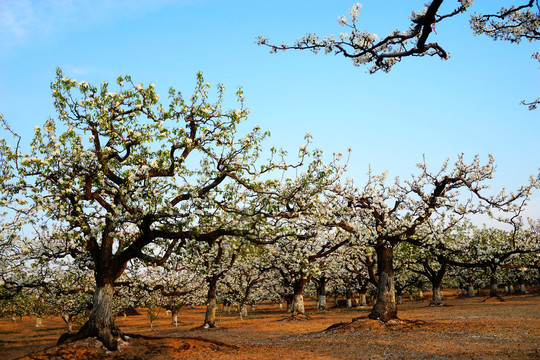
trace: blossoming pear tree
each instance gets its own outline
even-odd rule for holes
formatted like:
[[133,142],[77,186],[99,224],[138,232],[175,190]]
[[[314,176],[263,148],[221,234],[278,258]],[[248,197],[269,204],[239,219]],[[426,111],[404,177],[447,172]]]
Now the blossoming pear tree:
[[229,270],[221,283],[221,292],[224,306],[230,314],[230,306],[233,304],[238,307],[240,319],[248,316],[247,305],[254,304],[264,301],[271,301],[279,299],[277,294],[273,292],[273,276],[267,260],[267,246],[257,245],[248,246],[243,247],[243,249],[233,267]]
[[293,298],[291,314],[293,318],[305,316],[304,297],[304,287],[310,282],[314,275],[321,273],[321,268],[325,262],[336,250],[350,242],[351,235],[343,231],[335,229],[326,229],[320,225],[317,230],[315,223],[304,226],[305,232],[303,236],[284,238],[271,246],[269,257],[271,265],[282,278],[284,283],[288,284],[290,292]]
[[[369,316],[372,319],[378,319],[385,322],[397,317],[397,309],[394,279],[394,248],[404,241],[414,245],[421,246],[434,239],[417,236],[422,226],[429,220],[434,220],[443,210],[459,214],[486,212],[493,208],[507,212],[521,212],[533,187],[538,187],[538,178],[531,177],[530,184],[523,186],[514,193],[507,194],[503,191],[494,195],[487,192],[487,182],[493,177],[495,169],[492,156],[486,164],[481,164],[478,156],[470,163],[465,162],[464,155],[460,155],[452,168],[447,160],[438,172],[430,172],[425,162],[417,164],[420,174],[412,175],[411,179],[401,182],[397,177],[392,185],[388,185],[386,181],[387,174],[378,175],[368,174],[368,180],[362,188],[356,188],[351,181],[344,184],[342,188],[334,188],[338,198],[342,197],[342,211],[335,220],[335,225],[351,233],[362,234],[366,242],[375,249],[377,260],[377,274],[378,280],[377,301]],[[460,191],[468,193],[467,197],[460,196]]]
[[[209,94],[210,86],[199,72],[193,94],[188,99],[173,89],[169,90],[168,104],[161,104],[154,85],[137,84],[128,76],[119,77],[114,86],[104,82],[98,86],[68,78],[58,68],[56,78],[51,85],[57,117],[36,128],[29,154],[18,154],[19,189],[24,189],[26,198],[40,215],[34,220],[45,218],[56,226],[55,239],[65,247],[65,253],[76,259],[85,258],[93,268],[95,280],[92,311],[87,322],[71,340],[95,336],[110,350],[117,349],[117,337],[125,337],[115,324],[112,309],[115,281],[121,276],[129,261],[136,258],[162,264],[189,241],[213,242],[223,236],[240,236],[251,241],[260,239],[258,231],[268,225],[267,217],[291,216],[289,211],[281,206],[283,199],[279,181],[271,178],[272,171],[291,169],[302,164],[308,152],[305,147],[300,149],[298,164],[288,165],[277,150],[271,150],[269,162],[258,161],[262,151],[261,142],[266,135],[257,127],[242,135],[238,134],[238,124],[247,117],[242,91],[237,91],[238,109],[228,110],[222,108],[225,89],[220,84],[217,88],[217,99],[212,101]],[[310,178],[299,182],[300,187],[285,195],[289,208],[299,211],[298,200],[306,204],[301,187],[316,179],[314,187],[322,184],[326,174],[320,157],[314,157],[310,164],[317,179]],[[231,222],[206,222],[204,227],[199,226],[202,218],[224,218],[223,213],[235,214]]]
[[479,228],[468,221],[448,234],[441,234],[447,238],[439,243],[442,244],[437,251],[440,256],[444,257],[446,262],[457,268],[456,273],[465,272],[464,276],[468,276],[468,272],[460,269],[476,269],[476,278],[482,279],[482,270],[486,273],[490,290],[489,296],[501,299],[499,293],[499,282],[504,281],[508,274],[505,270],[526,268],[530,261],[530,255],[540,254],[540,242],[535,228],[537,224],[530,220],[528,225],[519,220],[516,228],[512,230],[484,226]]

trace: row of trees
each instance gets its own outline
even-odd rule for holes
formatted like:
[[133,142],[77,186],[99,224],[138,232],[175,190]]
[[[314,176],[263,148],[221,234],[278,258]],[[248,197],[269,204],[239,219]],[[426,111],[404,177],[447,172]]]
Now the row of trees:
[[[130,263],[115,285],[113,311],[118,314],[139,307],[147,308],[151,323],[158,312],[158,307],[171,311],[173,323],[178,324],[178,312],[184,306],[207,304],[204,327],[214,327],[216,322],[216,305],[219,300],[228,314],[234,305],[241,317],[247,316],[247,307],[264,301],[287,302],[287,309],[295,317],[304,315],[303,294],[317,299],[319,309],[327,309],[327,296],[345,298],[347,307],[353,306],[353,295],[358,306],[367,306],[368,298],[375,298],[379,278],[376,273],[376,255],[370,247],[345,241],[335,242],[331,249],[326,242],[297,240],[265,245],[240,244],[233,238],[227,238],[204,250],[194,242],[194,252],[188,256],[175,254],[166,266],[149,265],[139,260]],[[540,280],[537,233],[539,224],[535,223],[528,230],[518,233],[518,243],[512,244],[512,234],[495,228],[477,228],[469,224],[457,228],[450,234],[445,235],[449,247],[444,254],[440,249],[430,249],[404,243],[395,249],[395,271],[396,304],[401,303],[403,295],[415,296],[427,289],[432,291],[431,305],[435,306],[443,303],[442,287],[461,288],[466,296],[474,296],[474,287],[489,287],[489,296],[500,298],[499,289],[504,285],[507,292],[525,293],[525,284],[534,285]],[[11,288],[5,286],[0,305],[1,312],[15,320],[25,315],[37,315],[39,327],[41,317],[48,315],[62,316],[71,334],[73,321],[84,319],[91,308],[95,282],[90,271],[57,259],[43,267],[20,268],[9,276]],[[14,292],[13,284],[26,285]],[[35,248],[34,253],[42,253],[43,249]],[[33,274],[33,283],[27,280]]]

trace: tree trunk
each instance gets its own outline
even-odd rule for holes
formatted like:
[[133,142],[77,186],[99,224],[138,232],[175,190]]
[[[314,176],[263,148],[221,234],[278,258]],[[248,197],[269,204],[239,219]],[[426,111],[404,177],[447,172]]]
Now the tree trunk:
[[119,337],[126,341],[127,339],[115,324],[112,311],[113,297],[114,290],[113,285],[114,280],[111,278],[105,281],[102,277],[96,276],[98,283],[94,294],[92,310],[89,319],[74,336],[65,336],[65,334],[60,337],[58,344],[68,341],[73,341],[95,336],[109,350],[113,351],[118,349],[118,344],[115,337]]
[[359,305],[360,307],[364,307],[368,306],[367,299],[367,293],[365,292],[359,294]]
[[176,326],[174,327],[178,327],[178,310],[174,309],[171,312],[172,323]]
[[113,300],[113,284],[106,284],[97,288],[94,297],[93,306],[88,323],[90,332],[95,333],[97,336],[109,350],[117,350],[117,342],[114,338],[113,329],[116,328],[114,321],[112,310]]
[[216,328],[215,321],[215,317],[217,305],[216,296],[216,284],[218,282],[213,279],[209,281],[209,288],[207,298],[207,306],[206,310],[204,328]]
[[42,319],[39,315],[37,318],[36,316],[36,320],[35,327],[40,327],[44,326],[42,324]]
[[497,297],[499,296],[499,292],[498,285],[496,278],[493,274],[490,278],[490,297]]
[[293,301],[294,295],[287,295],[286,299],[287,309],[287,313],[292,312],[293,306]]
[[349,290],[347,290],[346,293],[346,308],[352,308],[352,292]]
[[73,331],[72,330],[73,318],[71,315],[67,314],[63,314],[62,317],[63,321],[66,323],[69,335],[70,333],[71,335]]
[[292,310],[292,316],[304,315],[305,313],[303,294],[304,293],[299,293],[301,294],[295,294],[293,299]]
[[508,288],[509,289],[508,292],[510,294],[514,294],[515,290],[514,292],[514,285],[511,281],[511,283],[509,283]]
[[321,310],[325,310],[327,306],[326,301],[326,280],[325,276],[322,276],[318,282],[317,285],[318,298],[317,309]]
[[319,295],[318,308],[318,309],[323,310],[325,310],[327,306],[326,303],[326,295]]
[[526,288],[525,283],[524,276],[522,273],[519,277],[519,293],[522,294],[526,294]]
[[437,306],[441,305],[444,298],[441,288],[440,284],[433,284],[433,289],[432,287],[433,293],[432,299],[430,305],[433,306]]
[[378,277],[377,300],[375,305],[369,315],[369,319],[376,319],[385,322],[397,318],[397,308],[394,282],[393,267],[393,251],[392,247],[382,245],[378,245],[376,248],[378,269]]
[[292,316],[299,316],[297,315],[303,316],[305,313],[303,293],[303,289],[305,285],[309,280],[309,279],[302,278],[294,283],[293,288],[294,291],[292,309]]
[[470,297],[475,297],[474,288],[473,284],[469,284],[467,290],[467,296]]
[[243,319],[248,316],[248,312],[247,307],[245,304],[241,304],[239,313],[240,319]]

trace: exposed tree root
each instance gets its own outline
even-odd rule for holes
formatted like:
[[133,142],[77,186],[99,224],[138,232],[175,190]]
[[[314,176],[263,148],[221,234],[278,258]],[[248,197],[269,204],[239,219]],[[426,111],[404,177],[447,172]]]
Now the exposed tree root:
[[281,319],[275,321],[305,321],[314,319],[310,316],[303,314],[299,314],[297,315],[292,315]]
[[442,302],[435,302],[437,303],[430,302],[429,306],[432,307],[442,307],[451,306],[453,305],[448,305]]
[[210,331],[215,330],[222,330],[226,328],[220,327],[219,327],[216,325],[211,326],[207,324],[202,324],[204,325],[197,326],[193,328],[189,329],[192,330],[206,330]]
[[118,343],[117,338],[127,341],[128,339],[119,328],[115,325],[99,329],[91,329],[88,322],[86,322],[77,333],[73,334],[67,333],[62,334],[58,340],[56,345],[60,345],[65,343],[69,343],[80,340],[94,337],[98,339],[108,350],[113,351],[118,350]]
[[[240,346],[223,342],[216,340],[206,338],[198,337],[187,337],[181,336],[183,337],[174,337],[176,339],[195,340],[213,344],[230,348],[235,349],[240,349]],[[151,336],[139,334],[126,334],[129,338],[149,340],[164,339],[174,338],[170,336]]]
[[482,302],[485,302],[491,299],[496,299],[501,302],[505,302],[505,300],[499,295],[495,295],[497,296],[490,296],[483,300]]
[[343,322],[331,325],[322,332],[331,331],[347,331],[372,330],[378,329],[383,330],[393,330],[414,329],[425,325],[426,323],[420,320],[413,320],[399,319],[397,318],[384,322],[380,320],[374,320],[364,316],[365,317],[358,317],[354,318],[348,323],[343,323]]

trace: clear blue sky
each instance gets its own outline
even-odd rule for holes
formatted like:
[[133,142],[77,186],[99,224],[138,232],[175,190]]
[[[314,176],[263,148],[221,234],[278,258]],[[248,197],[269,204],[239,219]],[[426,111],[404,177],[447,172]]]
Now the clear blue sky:
[[[537,172],[540,165],[540,110],[529,111],[518,103],[523,99],[532,100],[540,95],[540,68],[530,55],[538,49],[538,44],[524,43],[517,45],[474,36],[468,25],[469,15],[459,16],[439,24],[434,38],[452,55],[448,62],[433,58],[410,58],[395,66],[391,73],[370,75],[343,57],[294,51],[272,55],[266,48],[255,45],[255,36],[266,35],[276,42],[290,42],[308,32],[339,35],[345,29],[337,24],[337,15],[345,15],[354,1],[300,0],[206,0],[150,1],[130,0],[0,0],[0,111],[28,143],[34,127],[54,115],[49,86],[54,77],[56,67],[61,67],[67,76],[97,84],[105,80],[112,83],[118,75],[130,74],[136,82],[155,83],[164,100],[169,85],[190,94],[194,86],[196,72],[202,71],[210,84],[223,83],[232,95],[238,86],[244,87],[247,107],[251,110],[250,123],[272,132],[266,145],[283,147],[295,153],[306,132],[312,133],[315,146],[329,153],[353,149],[348,175],[361,184],[370,164],[377,173],[388,169],[391,176],[409,177],[424,154],[435,171],[447,156],[454,160],[463,151],[470,159],[477,153],[486,161],[489,153],[494,154],[498,170],[493,188],[516,188]],[[395,28],[404,29],[409,25],[408,17],[413,10],[421,10],[425,1],[364,0],[360,27],[383,36]],[[495,11],[503,1],[486,9],[492,2],[477,0],[473,9],[480,12]],[[536,194],[529,215],[540,217],[540,200]],[[452,6],[458,1],[445,1]]]

